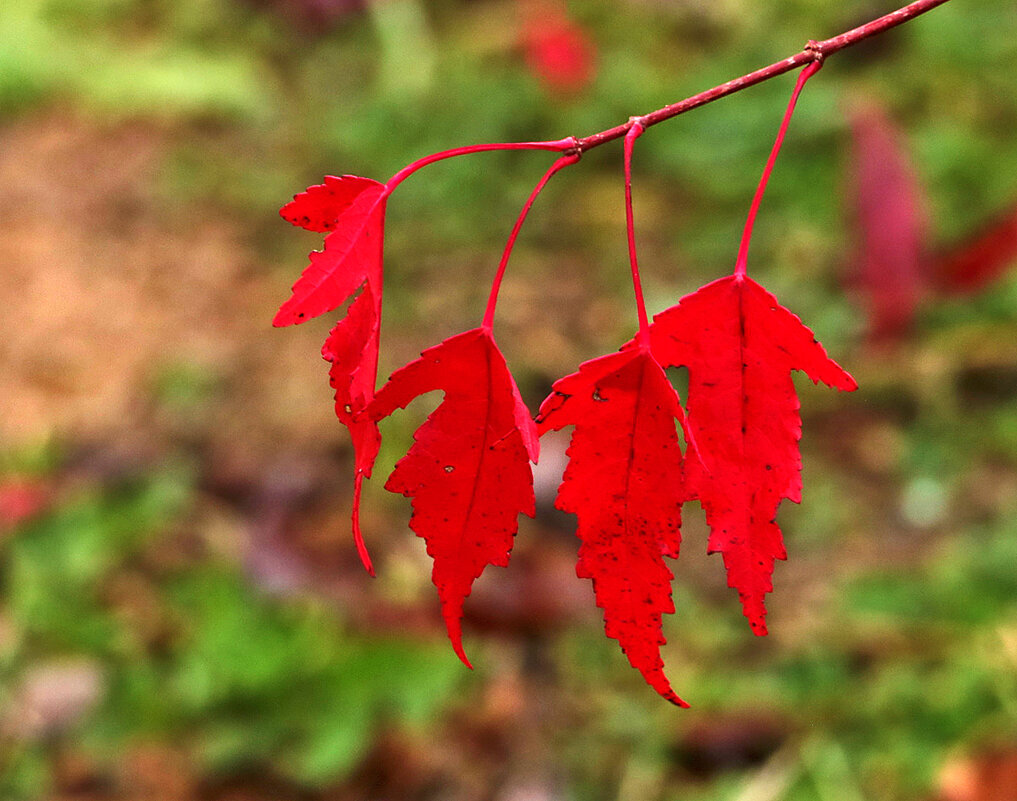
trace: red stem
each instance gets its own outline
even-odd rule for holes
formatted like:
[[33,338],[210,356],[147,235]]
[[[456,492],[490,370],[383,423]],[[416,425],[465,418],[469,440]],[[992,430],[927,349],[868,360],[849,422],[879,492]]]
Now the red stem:
[[753,198],[743,232],[734,272],[736,277],[744,277],[747,269],[747,256],[754,224],[760,204],[773,168],[781,147],[799,96],[805,84],[811,76],[818,72],[822,65],[822,61],[814,61],[803,69],[798,78],[775,141]]
[[626,223],[629,257],[639,323],[638,342],[643,349],[649,349],[649,327],[637,261],[631,183],[631,166],[632,152],[635,140],[644,132],[645,128],[640,120],[631,120],[624,141],[624,174]]
[[404,180],[420,169],[432,163],[449,158],[476,153],[503,150],[544,150],[560,152],[576,149],[577,142],[573,136],[556,141],[525,142],[515,143],[497,143],[479,144],[456,148],[432,154],[417,160],[406,166],[393,175],[386,184],[386,192],[389,193]]
[[[644,116],[635,118],[646,128],[809,63],[820,61],[831,54],[895,27],[944,3],[949,0],[917,0],[904,7],[844,33],[819,42],[810,41],[802,51],[772,64],[655,111]],[[624,136],[632,124],[631,118],[629,122],[578,140],[575,145],[579,151],[583,152]]]
[[376,574],[364,540],[360,523],[360,510],[363,482],[365,476],[363,470],[358,470],[355,476],[353,506],[351,518],[354,541],[363,565],[370,576],[374,578]]
[[509,235],[493,282],[482,326],[487,332],[491,331],[499,292],[506,267],[519,232],[535,200],[553,175],[563,168],[578,161],[580,157],[579,152],[572,152],[558,158],[552,165],[536,185],[524,205]]

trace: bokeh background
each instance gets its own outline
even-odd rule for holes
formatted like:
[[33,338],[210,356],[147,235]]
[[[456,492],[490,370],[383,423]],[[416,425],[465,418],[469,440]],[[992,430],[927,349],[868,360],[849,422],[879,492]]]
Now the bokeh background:
[[[802,381],[805,504],[780,510],[791,559],[777,566],[768,638],[752,637],[716,558],[706,558],[703,513],[690,503],[664,652],[670,678],[692,709],[676,710],[651,692],[604,633],[589,585],[574,576],[574,521],[551,508],[565,441],[545,441],[536,521],[523,520],[510,569],[488,569],[466,605],[466,647],[478,669],[465,671],[445,640],[422,543],[408,529],[409,505],[380,486],[434,399],[421,400],[385,424],[383,454],[365,498],[365,527],[380,577],[364,575],[348,534],[353,454],[335,418],[320,347],[331,319],[275,331],[269,321],[321,238],[284,224],[277,207],[325,174],[355,173],[383,180],[412,159],[455,145],[587,135],[716,84],[893,9],[893,3],[855,0],[14,0],[0,4],[0,799],[80,801],[396,801],[1000,800],[1017,798],[1017,277],[1017,14],[1011,0],[959,0],[831,60],[805,91],[758,220],[749,271],[810,325],[862,388],[844,397]],[[582,360],[616,349],[635,329],[625,247],[620,145],[596,149],[549,184],[521,235],[499,304],[498,339],[531,407]],[[635,154],[635,215],[651,314],[731,269],[747,207],[793,83],[787,75],[650,130]],[[389,205],[382,376],[444,337],[478,324],[504,238],[549,154],[483,154],[432,165],[401,186]]]

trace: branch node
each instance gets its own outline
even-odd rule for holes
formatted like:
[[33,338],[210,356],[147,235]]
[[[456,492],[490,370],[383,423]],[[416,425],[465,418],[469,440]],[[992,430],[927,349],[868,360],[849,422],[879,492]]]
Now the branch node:
[[812,54],[812,62],[822,64],[825,58],[825,54],[823,48],[823,43],[815,40],[809,40],[802,51]]

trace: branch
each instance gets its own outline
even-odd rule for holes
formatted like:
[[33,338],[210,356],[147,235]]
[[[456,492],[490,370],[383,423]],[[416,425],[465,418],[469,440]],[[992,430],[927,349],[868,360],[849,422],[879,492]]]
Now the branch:
[[440,160],[474,153],[501,150],[544,150],[568,154],[579,154],[626,135],[636,118],[644,129],[739,91],[783,74],[803,65],[822,61],[827,56],[904,23],[948,1],[944,0],[916,0],[906,6],[844,33],[819,42],[811,40],[802,51],[772,64],[640,117],[634,117],[625,123],[584,138],[568,137],[557,141],[478,144],[435,153],[413,162],[399,171],[386,183],[385,190],[388,195],[405,179],[423,167]]
[[[739,91],[790,71],[802,65],[823,60],[827,56],[895,27],[944,3],[949,0],[917,0],[908,5],[877,19],[846,32],[820,42],[810,41],[802,51],[777,62],[645,115],[637,118],[642,126],[646,128]],[[575,141],[575,149],[581,153],[626,135],[633,123],[631,119],[626,123]]]

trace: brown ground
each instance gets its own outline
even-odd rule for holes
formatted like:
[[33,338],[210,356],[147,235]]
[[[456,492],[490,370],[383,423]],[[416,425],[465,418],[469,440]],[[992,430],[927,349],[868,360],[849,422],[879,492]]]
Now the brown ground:
[[168,212],[160,194],[160,180],[169,134],[150,123],[130,123],[110,127],[53,113],[44,117],[23,119],[0,131],[0,261],[4,266],[0,276],[0,358],[5,374],[4,413],[0,419],[0,435],[7,446],[33,445],[52,436],[85,439],[134,436],[153,430],[151,393],[162,371],[179,364],[197,365],[228,393],[230,403],[214,405],[213,419],[185,421],[218,442],[242,451],[276,449],[281,441],[317,451],[338,444],[343,435],[332,419],[323,367],[317,358],[319,332],[308,327],[274,337],[268,321],[287,287],[286,278],[258,263],[238,222],[200,208]]

